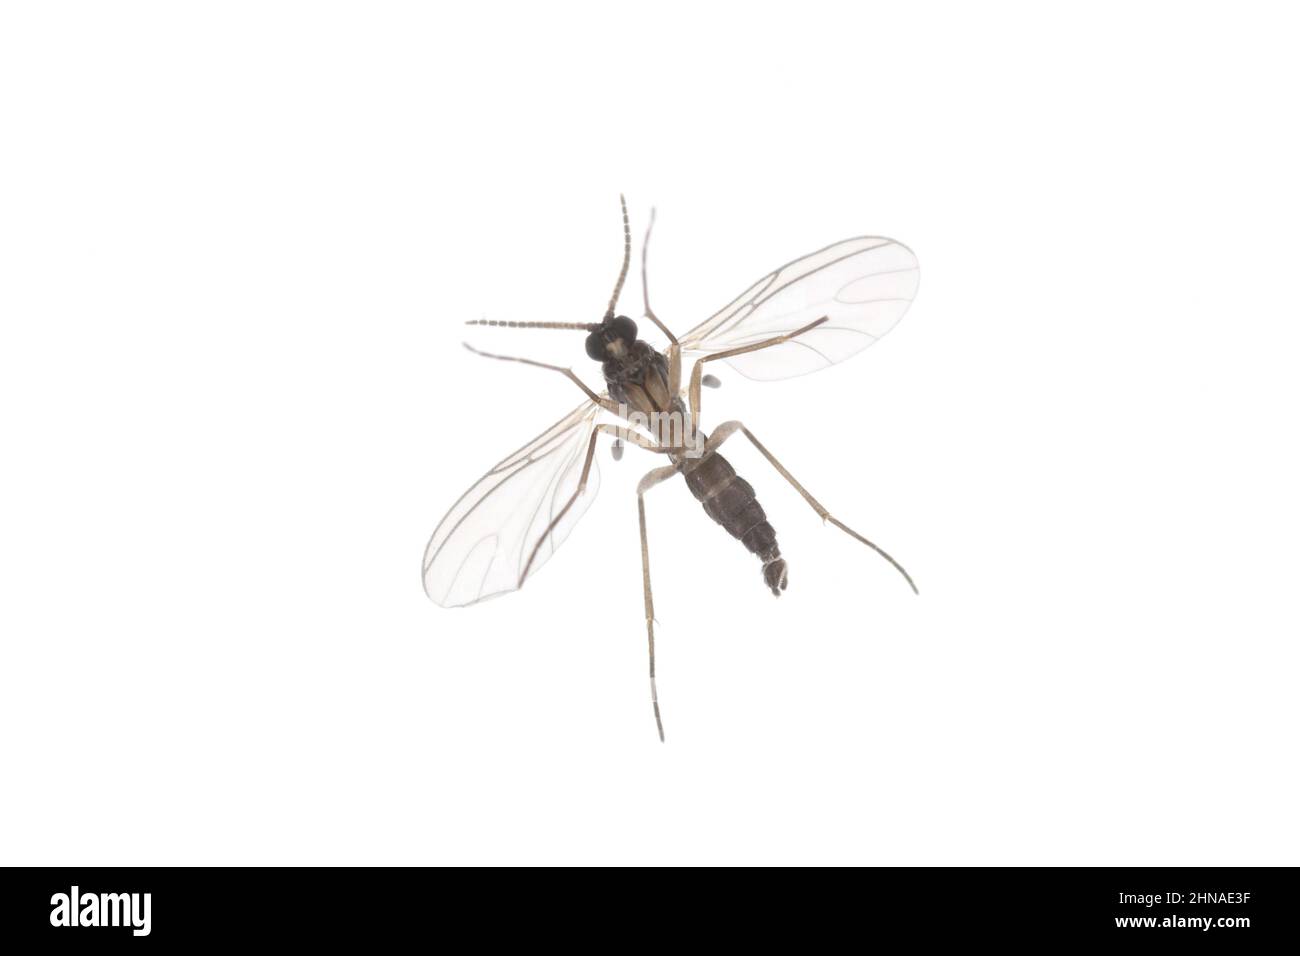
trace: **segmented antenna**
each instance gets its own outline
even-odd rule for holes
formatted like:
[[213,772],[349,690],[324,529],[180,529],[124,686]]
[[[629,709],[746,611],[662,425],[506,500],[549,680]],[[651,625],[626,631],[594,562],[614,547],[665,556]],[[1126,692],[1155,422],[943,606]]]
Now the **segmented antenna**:
[[597,330],[601,327],[599,323],[576,323],[533,321],[510,321],[481,319],[467,321],[465,325],[472,325],[493,326],[515,328],[536,328],[582,330],[589,332]]
[[622,210],[625,243],[623,264],[606,312],[606,318],[612,318],[615,314],[615,308],[630,266],[631,240],[630,224],[625,197],[620,193],[620,202]]

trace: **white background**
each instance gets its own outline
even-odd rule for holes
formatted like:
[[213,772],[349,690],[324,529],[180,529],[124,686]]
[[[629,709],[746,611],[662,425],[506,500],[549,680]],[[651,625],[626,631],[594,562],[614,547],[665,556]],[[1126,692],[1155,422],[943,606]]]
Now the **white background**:
[[[1297,357],[1300,345],[1295,26],[1277,4],[640,4],[6,5],[0,28],[0,380],[3,420],[0,862],[33,864],[426,863],[1296,864],[1297,858]],[[576,404],[575,389],[555,374],[474,359],[459,342],[573,364],[596,384],[578,333],[465,329],[466,318],[598,321],[619,261],[618,192],[627,192],[638,233],[652,203],[660,209],[650,275],[658,313],[679,330],[695,324],[773,266],[850,234],[892,235],[916,249],[923,275],[914,308],[882,344],[821,375],[767,385],[729,374],[705,399],[706,424],[741,416],[831,510],[899,556],[919,582],[919,598],[880,560],[818,519],[740,439],[728,455],[757,488],[791,564],[790,590],[777,602],[763,589],[758,562],[708,520],[680,482],[649,497],[667,746],[657,742],[647,699],[634,487],[650,456],[601,457],[601,497],[554,560],[521,593],[459,612],[430,604],[416,574],[425,540],[447,507],[485,468]]]

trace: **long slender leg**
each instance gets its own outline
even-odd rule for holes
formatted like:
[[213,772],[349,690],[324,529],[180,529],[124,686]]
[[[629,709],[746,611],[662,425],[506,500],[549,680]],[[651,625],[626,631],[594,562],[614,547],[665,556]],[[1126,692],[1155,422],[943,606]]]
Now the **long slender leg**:
[[871,541],[838,520],[797,481],[793,476],[752,433],[742,422],[733,420],[723,423],[714,430],[705,444],[704,454],[711,453],[737,431],[741,431],[787,482],[791,484],[824,521],[828,521],[857,540],[874,550],[900,572],[914,592],[919,594],[919,590],[906,570],[890,555]]
[[701,395],[701,381],[703,366],[706,362],[720,360],[782,344],[827,322],[829,317],[824,316],[794,331],[744,346],[709,354],[696,361],[693,367],[690,384],[689,399],[692,418],[698,427],[700,413]]
[[650,577],[647,529],[644,502],[644,494],[651,487],[676,475],[679,471],[679,467],[674,465],[657,468],[647,473],[640,481],[637,488],[645,613],[648,640],[650,685],[653,710],[660,740],[664,742],[664,732],[658,700],[655,670],[655,646],[653,601]]
[[502,355],[484,352],[471,346],[466,343],[462,343],[467,350],[479,356],[497,360],[514,362],[559,372],[571,380],[595,403],[609,411],[618,414],[618,406],[609,399],[599,396],[569,368],[520,357]]
[[629,429],[611,424],[597,424],[594,429],[588,447],[578,486],[535,544],[519,577],[519,585],[522,585],[528,574],[541,546],[550,536],[554,529],[585,490],[591,469],[598,437],[602,434],[613,434],[622,439],[633,443],[646,450],[659,453],[667,453],[669,449],[658,445],[649,439]]
[[680,388],[681,374],[681,355],[679,342],[675,336],[657,316],[651,307],[648,292],[647,266],[649,241],[655,221],[655,211],[652,206],[643,243],[641,266],[641,273],[645,314],[670,341],[666,354],[669,366],[669,394],[676,397]]

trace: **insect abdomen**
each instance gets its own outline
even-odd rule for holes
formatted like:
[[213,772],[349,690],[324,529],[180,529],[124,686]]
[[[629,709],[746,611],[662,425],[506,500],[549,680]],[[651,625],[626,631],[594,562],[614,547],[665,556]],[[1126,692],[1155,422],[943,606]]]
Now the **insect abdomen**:
[[763,562],[764,581],[777,597],[787,584],[787,564],[781,556],[774,529],[768,521],[751,485],[738,475],[726,459],[715,452],[702,459],[684,475],[688,486],[708,515],[742,543]]

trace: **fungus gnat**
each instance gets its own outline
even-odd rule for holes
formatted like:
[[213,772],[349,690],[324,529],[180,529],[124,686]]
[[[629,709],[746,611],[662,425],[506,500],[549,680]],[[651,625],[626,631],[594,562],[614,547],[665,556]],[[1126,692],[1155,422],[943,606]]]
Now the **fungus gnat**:
[[[646,286],[646,252],[654,217],[647,228],[641,263],[645,316],[669,342],[662,352],[639,337],[636,322],[615,312],[631,260],[631,234],[626,204],[621,197],[624,232],[623,264],[603,319],[597,323],[473,321],[469,325],[584,331],[587,356],[600,363],[607,388],[597,394],[569,368],[466,348],[485,357],[553,370],[569,378],[586,395],[582,404],[490,470],[455,503],[432,535],[423,560],[423,583],[429,598],[446,607],[469,605],[517,589],[550,558],[594,499],[599,484],[594,452],[600,435],[613,437],[612,457],[621,459],[624,442],[663,457],[667,464],[650,470],[637,485],[637,496],[652,704],[660,739],[664,737],[655,681],[654,622],[644,497],[649,488],[680,474],[707,514],[760,559],[764,584],[777,597],[787,588],[788,572],[773,529],[751,487],[717,450],[729,437],[741,432],[818,515],[887,559],[916,591],[909,574],[887,553],[830,514],[740,420],[724,422],[707,435],[699,429],[702,385],[716,386],[718,380],[702,371],[708,362],[722,361],[752,380],[778,380],[816,371],[845,360],[878,340],[899,321],[917,292],[918,264],[911,250],[894,240],[876,237],[849,238],[790,262],[764,276],[714,315],[678,338],[652,311]],[[693,362],[689,381],[682,382],[683,362]]]

